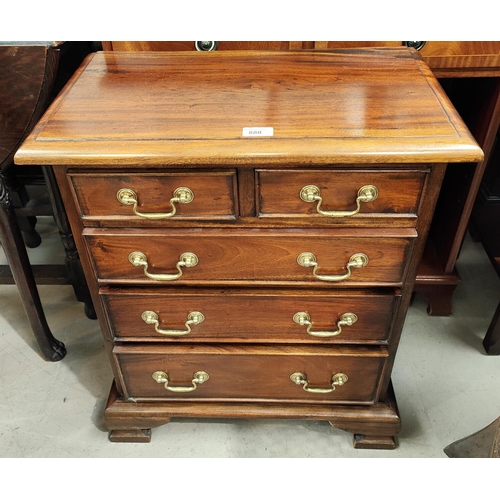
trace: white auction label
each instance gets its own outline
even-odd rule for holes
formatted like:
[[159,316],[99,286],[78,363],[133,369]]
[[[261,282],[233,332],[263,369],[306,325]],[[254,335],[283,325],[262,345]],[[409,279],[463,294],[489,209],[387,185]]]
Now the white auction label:
[[272,127],[243,127],[242,132],[242,136],[245,137],[270,137],[274,135],[274,128]]

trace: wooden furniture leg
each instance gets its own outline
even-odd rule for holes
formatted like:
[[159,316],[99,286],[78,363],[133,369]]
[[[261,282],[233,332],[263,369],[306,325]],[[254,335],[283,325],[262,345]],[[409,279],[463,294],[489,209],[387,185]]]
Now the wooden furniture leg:
[[60,235],[65,249],[66,257],[65,261],[69,280],[73,287],[77,300],[84,303],[86,316],[90,319],[97,319],[93,303],[83,270],[70,226],[53,171],[52,167],[41,166],[52,207],[54,219],[59,229]]
[[64,344],[54,337],[47,323],[30,265],[21,232],[19,228],[8,190],[5,181],[5,177],[0,172],[0,239],[21,297],[22,303],[44,359],[48,361],[58,361],[64,358],[66,351]]
[[483,345],[488,355],[500,355],[500,304],[499,304],[483,341]]
[[[47,185],[47,177],[38,166],[22,171],[15,167],[13,158],[18,148],[26,136],[33,128],[59,91],[69,79],[85,57],[93,49],[88,42],[0,42],[0,168],[4,175],[9,192],[10,200],[17,217],[17,226],[21,231],[26,246],[33,248],[41,244],[40,235],[35,231],[36,217],[41,216],[53,216],[58,226],[66,254],[65,265],[45,264],[31,267],[37,284],[72,284],[78,300],[85,303],[85,311],[88,318],[96,318],[93,306],[59,194],[55,184]],[[9,266],[0,266],[0,284],[15,283]]]

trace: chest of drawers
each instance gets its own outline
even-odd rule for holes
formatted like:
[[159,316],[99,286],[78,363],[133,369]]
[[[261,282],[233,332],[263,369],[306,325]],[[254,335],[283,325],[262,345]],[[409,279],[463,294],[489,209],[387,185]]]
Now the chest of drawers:
[[391,373],[421,254],[447,163],[480,160],[482,153],[429,71],[413,50],[401,49],[368,49],[322,53],[293,52],[157,53],[146,54],[98,53],[89,57],[16,155],[17,164],[41,163],[54,166],[97,311],[115,377],[104,416],[113,441],[149,441],[152,428],[166,423],[173,417],[270,417],[325,420],[353,434],[356,448],[393,448],[401,423],[391,384]]

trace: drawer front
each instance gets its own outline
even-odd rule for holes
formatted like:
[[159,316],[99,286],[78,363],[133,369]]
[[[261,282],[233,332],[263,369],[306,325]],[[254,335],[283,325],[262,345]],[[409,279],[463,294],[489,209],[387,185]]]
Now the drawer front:
[[[307,402],[372,403],[375,397],[381,373],[388,354],[384,348],[319,348],[305,347],[301,349],[282,347],[249,346],[242,348],[231,346],[185,346],[143,347],[131,348],[120,346],[115,347],[114,351],[121,369],[127,397],[137,399],[145,398],[205,400],[256,400]],[[291,380],[292,374],[302,374],[308,389],[324,389],[323,393],[306,391],[303,384]],[[348,375],[344,385],[332,385],[333,376]],[[207,373],[209,378],[201,383],[193,383],[199,372]]]
[[[419,206],[421,193],[426,175],[426,168],[412,171],[382,171],[366,170],[360,171],[338,170],[311,170],[303,171],[261,170],[257,171],[258,213],[260,217],[297,218],[303,221],[311,220],[316,224],[349,223],[361,219],[372,224],[376,217],[397,219],[408,218],[415,224]],[[368,186],[373,186],[377,190],[370,190]]]
[[[98,279],[104,282],[163,284],[259,284],[280,283],[297,285],[301,283],[339,285],[392,285],[401,283],[405,269],[406,256],[414,235],[413,231],[401,232],[400,236],[385,236],[383,230],[368,233],[322,231],[295,230],[291,231],[263,230],[240,231],[202,229],[156,232],[142,230],[123,232],[117,230],[89,229],[84,232]],[[357,258],[362,253],[367,259]]]
[[216,220],[235,219],[237,215],[236,176],[234,171],[218,172],[158,173],[151,174],[125,173],[116,174],[96,173],[88,174],[70,173],[69,177],[83,221],[96,220],[103,223],[109,220],[118,220],[131,225],[164,224],[174,220]]
[[263,343],[268,342],[291,343],[323,343],[330,344],[380,342],[386,341],[394,308],[400,297],[391,292],[385,294],[357,291],[331,292],[284,291],[203,289],[194,291],[180,289],[176,290],[136,289],[106,289],[101,292],[101,297],[106,307],[113,335],[119,340],[182,342],[214,342]]

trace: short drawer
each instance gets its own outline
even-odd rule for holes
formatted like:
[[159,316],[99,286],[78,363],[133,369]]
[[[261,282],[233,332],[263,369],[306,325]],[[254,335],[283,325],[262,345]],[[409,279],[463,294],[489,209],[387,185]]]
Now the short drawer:
[[273,401],[369,404],[374,401],[383,367],[387,359],[386,348],[306,347],[299,349],[286,346],[272,347],[257,345],[241,347],[226,345],[187,345],[169,346],[116,346],[113,351],[121,370],[125,391],[125,397],[136,399],[231,400],[250,401],[255,399]]
[[390,231],[386,230],[277,230],[259,229],[251,230],[183,229],[166,231],[86,229],[84,234],[94,264],[97,278],[103,283],[156,284],[160,285],[175,284],[264,284],[268,285],[274,283],[300,285],[301,283],[335,285],[382,285],[393,286],[401,283],[405,272],[408,252],[416,234],[413,230]]
[[427,171],[425,167],[412,170],[341,170],[256,170],[257,192],[257,212],[261,218],[292,218],[299,219],[303,222],[310,220],[315,223],[337,224],[363,221],[373,223],[375,218],[393,219],[393,223],[403,219],[410,219],[414,226],[419,210],[420,199]]
[[118,340],[164,342],[295,343],[324,343],[328,344],[359,343],[380,343],[386,341],[395,305],[401,296],[389,290],[385,293],[362,291],[325,292],[266,290],[198,289],[194,291],[182,289],[117,289],[102,287],[101,298],[106,308],[113,336]]
[[69,178],[83,222],[95,220],[100,222],[115,221],[134,225],[149,224],[166,224],[170,221],[179,220],[218,220],[233,219],[237,217],[236,176],[235,171],[204,172],[160,173],[79,173],[69,172]]

